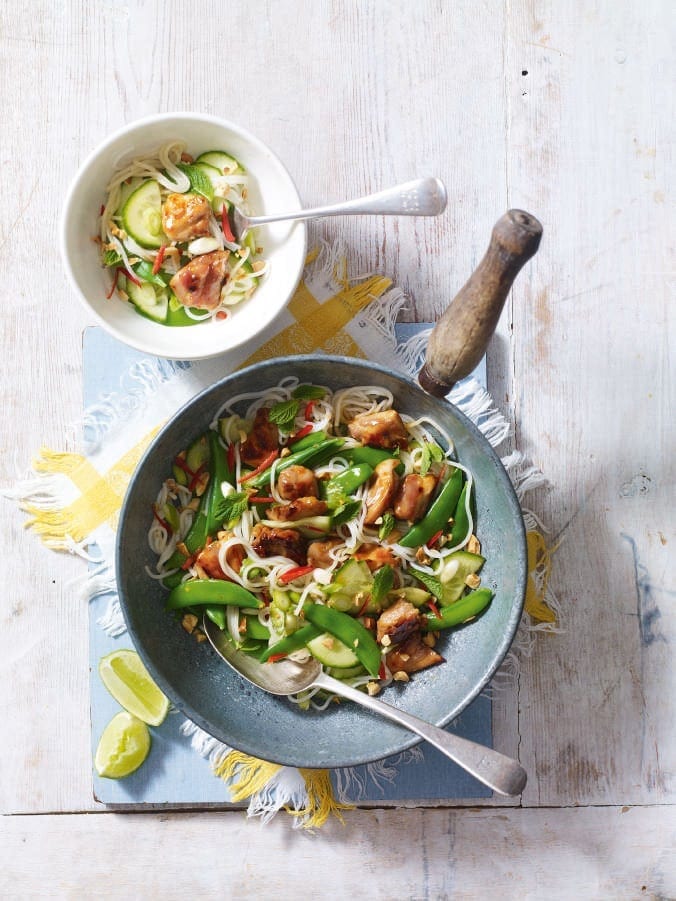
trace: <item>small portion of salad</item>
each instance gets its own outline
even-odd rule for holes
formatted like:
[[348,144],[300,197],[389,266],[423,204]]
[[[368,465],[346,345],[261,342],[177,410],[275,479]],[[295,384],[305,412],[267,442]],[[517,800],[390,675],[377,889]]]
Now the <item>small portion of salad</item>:
[[[373,694],[392,681],[407,682],[411,674],[444,661],[435,647],[439,631],[457,626],[479,615],[492,599],[493,591],[479,585],[484,560],[474,529],[473,477],[454,457],[452,440],[435,421],[411,418],[394,410],[392,393],[370,385],[334,391],[288,378],[269,390],[234,398],[217,411],[210,429],[174,458],[172,476],[164,482],[155,502],[148,542],[159,558],[152,576],[169,589],[167,607],[178,614],[186,631],[204,640],[200,624],[204,614],[225,631],[238,647],[268,662],[315,656],[331,674]],[[318,708],[329,702],[305,692],[291,700]]]
[[107,199],[100,212],[100,243],[102,264],[113,272],[109,298],[116,292],[120,298],[131,303],[138,313],[156,322],[171,326],[193,325],[206,320],[227,318],[230,309],[253,295],[267,268],[251,230],[240,243],[233,231],[231,212],[234,206],[246,212],[249,176],[238,161],[224,151],[216,150],[203,153],[195,159],[185,152],[185,144],[173,142],[161,147],[151,156],[136,160],[116,173],[107,187]]

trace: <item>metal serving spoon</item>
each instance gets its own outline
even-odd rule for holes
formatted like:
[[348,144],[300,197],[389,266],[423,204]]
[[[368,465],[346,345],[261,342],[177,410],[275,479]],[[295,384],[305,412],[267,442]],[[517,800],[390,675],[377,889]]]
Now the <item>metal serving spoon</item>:
[[262,664],[252,657],[236,649],[227,635],[205,616],[203,622],[203,628],[215,650],[240,675],[256,686],[274,695],[289,695],[311,687],[319,687],[331,693],[349,699],[419,735],[456,763],[494,791],[509,796],[521,794],[528,776],[519,763],[491,749],[448,732],[353,688],[325,674],[319,662],[313,658],[302,664],[289,660]]
[[249,217],[235,207],[233,214],[234,231],[241,241],[250,228],[267,223],[280,221],[313,219],[341,215],[386,215],[435,216],[443,212],[447,203],[447,196],[444,184],[438,178],[431,177],[408,182],[370,195],[345,202],[302,210],[272,215]]

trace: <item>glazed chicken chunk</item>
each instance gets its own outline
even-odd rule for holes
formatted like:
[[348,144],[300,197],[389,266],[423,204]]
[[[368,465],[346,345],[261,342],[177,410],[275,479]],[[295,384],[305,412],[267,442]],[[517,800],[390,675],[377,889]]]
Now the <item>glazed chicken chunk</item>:
[[318,492],[317,480],[312,470],[304,466],[298,465],[291,465],[279,473],[277,486],[280,496],[286,500],[294,501],[299,498],[318,497]]
[[328,539],[323,541],[322,540],[312,541],[309,545],[307,551],[307,563],[317,568],[319,567],[326,568],[330,567],[334,562],[330,552],[335,548],[343,544],[342,539]]
[[278,446],[278,440],[279,432],[277,426],[269,420],[269,408],[260,406],[256,413],[251,431],[246,440],[242,443],[240,453],[243,462],[254,467],[260,465]]
[[219,305],[221,289],[229,273],[228,259],[229,251],[214,251],[210,253],[197,256],[179,270],[170,281],[170,286],[178,299],[184,306],[210,310],[214,309]]
[[251,543],[253,548],[261,557],[284,556],[303,566],[306,561],[306,540],[296,529],[272,528],[259,523],[253,528],[251,536]]
[[398,412],[392,409],[379,412],[360,414],[349,423],[348,430],[350,435],[364,444],[385,448],[405,448],[408,443],[409,437],[403,422]]
[[[382,644],[397,644],[407,639],[414,631],[419,630],[422,620],[421,615],[415,606],[405,600],[399,600],[380,615],[377,624],[377,641]],[[388,640],[383,643],[385,636]]]
[[172,193],[167,198],[162,206],[162,221],[163,231],[171,241],[186,242],[198,237],[210,235],[211,208],[207,199],[200,195],[192,193]]
[[399,484],[399,479],[395,471],[401,463],[398,459],[389,458],[376,465],[372,479],[365,497],[366,514],[364,520],[364,524],[371,525],[391,506]]
[[272,506],[268,511],[267,516],[269,519],[282,522],[293,522],[307,517],[318,516],[326,514],[328,510],[328,506],[326,502],[315,497],[302,497],[285,504],[280,504]]
[[420,632],[416,631],[407,639],[388,653],[386,660],[388,666],[393,673],[399,672],[413,673],[443,662],[444,658],[433,649],[423,642]]
[[[196,567],[201,568],[205,575],[212,579],[230,580],[229,576],[225,573],[221,566],[219,554],[222,542],[218,540],[210,543],[200,551],[195,560]],[[226,552],[226,562],[235,572],[239,572],[246,552],[242,545],[231,545]]]
[[396,518],[411,521],[416,521],[422,518],[426,511],[431,497],[437,484],[437,479],[432,475],[422,476],[412,473],[405,476],[400,485],[394,500],[393,511]]

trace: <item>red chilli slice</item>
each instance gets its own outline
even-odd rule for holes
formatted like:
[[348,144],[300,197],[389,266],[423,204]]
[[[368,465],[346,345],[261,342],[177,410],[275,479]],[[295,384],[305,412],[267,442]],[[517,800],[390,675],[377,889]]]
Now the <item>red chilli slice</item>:
[[269,663],[274,663],[288,656],[286,653],[278,653],[280,654],[275,654],[270,656],[267,661]]
[[291,568],[280,575],[279,580],[280,584],[286,584],[313,571],[314,567],[313,565],[305,565]]
[[116,267],[112,284],[110,291],[106,295],[106,299],[110,299],[115,291],[118,282],[120,269]]
[[313,424],[309,423],[302,427],[299,431],[295,433],[293,437],[289,439],[289,445],[293,444],[310,433],[313,429]]
[[155,505],[153,503],[152,508],[153,516],[162,527],[171,535],[174,531],[170,524],[163,518],[158,514],[157,510]]
[[152,268],[152,272],[155,276],[159,271],[163,262],[166,250],[166,245],[163,244],[159,249]]
[[256,476],[268,468],[276,460],[279,455],[279,449],[271,452],[254,470],[239,478],[237,482],[242,483]]

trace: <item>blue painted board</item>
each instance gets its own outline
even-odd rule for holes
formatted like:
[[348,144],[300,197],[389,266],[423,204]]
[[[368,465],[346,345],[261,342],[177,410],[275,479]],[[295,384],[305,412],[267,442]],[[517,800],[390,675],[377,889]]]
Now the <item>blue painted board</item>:
[[[93,792],[96,800],[106,805],[153,804],[177,805],[220,804],[225,805],[231,802],[227,786],[211,772],[209,764],[192,749],[188,740],[178,733],[184,718],[181,713],[171,713],[159,728],[151,728],[153,743],[147,762],[135,773],[123,780],[103,779],[93,770]],[[359,802],[437,801],[489,797],[491,792],[434,749],[422,744],[423,761],[398,766],[395,779],[377,784],[370,778],[364,765],[353,769],[365,788]],[[85,408],[98,401],[103,394],[119,391],[122,377],[133,363],[148,357],[125,346],[96,326],[85,330],[83,344],[84,401]],[[96,622],[105,612],[109,598],[101,595],[90,603],[89,617],[90,659],[90,701],[93,755],[102,731],[110,720],[121,708],[101,684],[97,669],[100,658],[115,649],[133,647],[127,634],[111,639]],[[492,747],[491,700],[481,695],[455,721],[454,732]],[[419,324],[397,325],[398,339],[403,340],[426,326]],[[485,385],[485,367],[483,362],[474,374]]]

